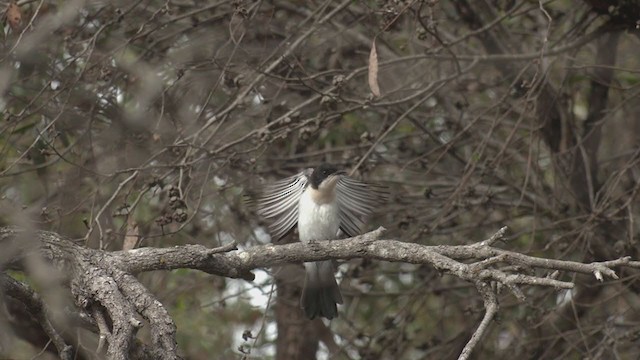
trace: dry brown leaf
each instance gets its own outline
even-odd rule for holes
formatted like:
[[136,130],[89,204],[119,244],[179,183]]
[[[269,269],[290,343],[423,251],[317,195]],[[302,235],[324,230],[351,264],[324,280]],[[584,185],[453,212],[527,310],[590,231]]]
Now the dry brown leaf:
[[8,6],[5,14],[7,21],[11,28],[15,31],[19,29],[22,21],[22,16],[20,8],[16,2],[17,1],[11,1]]
[[137,223],[130,215],[127,222],[127,229],[123,244],[123,250],[130,250],[136,247],[140,238],[139,233],[139,228]]
[[369,85],[372,93],[376,98],[381,96],[380,88],[378,82],[378,59],[376,47],[374,39],[371,49],[369,58],[368,79]]

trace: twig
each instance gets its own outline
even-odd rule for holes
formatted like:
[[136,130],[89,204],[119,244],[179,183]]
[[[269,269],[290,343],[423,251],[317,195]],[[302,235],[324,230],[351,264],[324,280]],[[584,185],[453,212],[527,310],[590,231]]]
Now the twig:
[[468,342],[463,349],[457,360],[467,360],[475,347],[487,331],[490,323],[495,316],[499,308],[496,296],[489,285],[484,282],[477,282],[475,285],[483,299],[485,310],[484,317],[476,330],[473,334]]
[[139,172],[140,171],[136,170],[128,177],[119,184],[117,188],[103,206],[98,212],[91,223],[88,231],[84,238],[86,242],[93,231],[94,227],[93,226],[94,224],[98,225],[99,233],[100,248],[103,249],[103,234],[99,219],[108,206],[114,201],[116,197],[122,190],[127,183],[136,178]]

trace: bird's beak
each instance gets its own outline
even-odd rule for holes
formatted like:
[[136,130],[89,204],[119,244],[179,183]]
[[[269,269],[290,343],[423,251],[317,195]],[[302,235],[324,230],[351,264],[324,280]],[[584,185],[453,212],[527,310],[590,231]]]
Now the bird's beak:
[[340,171],[337,171],[333,174],[328,177],[329,180],[332,185],[336,185],[335,184],[339,179],[342,176],[347,174],[346,171],[342,170],[338,170]]
[[334,188],[337,182],[340,178],[341,176],[346,174],[347,173],[343,171],[340,171],[328,176],[322,183],[320,186],[322,190],[328,191],[332,191]]

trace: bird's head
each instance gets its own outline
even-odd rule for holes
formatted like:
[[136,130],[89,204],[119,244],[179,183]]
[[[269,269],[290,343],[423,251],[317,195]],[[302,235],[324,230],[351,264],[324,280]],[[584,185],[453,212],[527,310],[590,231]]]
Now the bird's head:
[[346,173],[329,164],[322,164],[315,168],[309,179],[311,187],[316,190],[332,190],[340,176]]

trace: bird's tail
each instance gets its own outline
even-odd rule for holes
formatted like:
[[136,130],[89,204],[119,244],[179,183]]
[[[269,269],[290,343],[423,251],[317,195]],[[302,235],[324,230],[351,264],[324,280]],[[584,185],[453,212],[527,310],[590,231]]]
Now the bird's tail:
[[305,314],[309,319],[313,319],[317,316],[319,316],[331,319],[337,316],[337,304],[343,304],[342,296],[334,275],[334,270],[332,261],[319,261],[321,262],[305,263],[306,273],[305,283],[303,288],[301,300],[301,305]]

